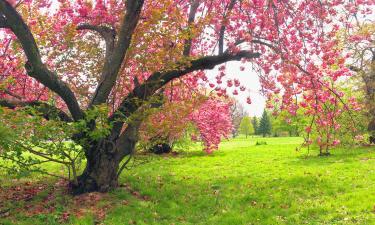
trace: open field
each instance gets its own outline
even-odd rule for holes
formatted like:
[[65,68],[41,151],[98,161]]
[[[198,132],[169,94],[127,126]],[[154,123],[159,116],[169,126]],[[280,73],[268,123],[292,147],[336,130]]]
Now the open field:
[[[306,157],[306,151],[296,152],[295,148],[301,143],[301,138],[238,138],[221,143],[220,150],[208,156],[198,148],[175,155],[161,156],[154,156],[146,162],[124,172],[121,178],[122,187],[109,194],[84,196],[80,199],[61,194],[61,190],[52,185],[57,179],[45,179],[40,185],[41,191],[29,199],[14,200],[14,198],[1,203],[2,208],[9,208],[9,212],[0,219],[0,224],[56,224],[60,223],[75,224],[92,224],[96,222],[106,224],[270,224],[375,224],[375,148],[369,147],[346,149],[342,148],[333,150],[331,157],[317,157],[317,152],[311,151],[310,156]],[[32,206],[41,205],[40,212],[34,213],[27,210]],[[76,204],[82,204],[87,211],[75,211]],[[268,145],[254,145],[257,140],[266,141]],[[3,186],[3,192],[12,193]],[[5,184],[9,185],[9,179],[4,179]],[[44,210],[51,204],[50,210]]]

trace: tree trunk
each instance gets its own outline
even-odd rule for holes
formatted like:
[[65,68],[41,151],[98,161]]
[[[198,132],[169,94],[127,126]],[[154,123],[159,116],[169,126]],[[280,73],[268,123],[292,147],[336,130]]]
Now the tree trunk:
[[118,185],[118,178],[124,167],[119,167],[122,160],[127,156],[133,154],[135,150],[135,146],[138,141],[138,133],[139,127],[142,121],[141,118],[133,120],[120,135],[114,131],[110,136],[98,141],[94,142],[86,149],[85,154],[87,160],[86,167],[81,175],[77,177],[77,182],[71,184],[72,188],[72,193],[76,195],[91,192],[107,192],[117,187]]
[[[375,137],[375,55],[373,52],[372,59],[370,66],[370,71],[367,73],[363,73],[363,78],[365,83],[366,93],[366,97],[369,111],[369,115],[368,130],[370,134],[370,139],[372,139],[373,141]],[[370,145],[371,144],[371,140],[370,141]]]
[[107,192],[117,187],[118,183],[118,173],[120,161],[117,155],[111,152],[113,147],[103,145],[105,146],[95,146],[89,150],[89,154],[86,154],[87,160],[86,167],[81,175],[77,179],[77,183],[72,185],[72,190],[73,194],[80,194],[90,192]]

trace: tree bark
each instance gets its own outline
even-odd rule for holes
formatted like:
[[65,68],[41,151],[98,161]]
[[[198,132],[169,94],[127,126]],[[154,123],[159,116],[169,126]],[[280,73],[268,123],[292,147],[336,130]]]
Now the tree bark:
[[[88,146],[85,152],[86,160],[87,158],[86,166],[82,174],[77,178],[77,182],[71,184],[73,194],[76,195],[91,192],[107,192],[114,189],[118,186],[118,178],[124,168],[124,162],[120,168],[121,163],[124,158],[134,153],[136,144],[138,141],[139,128],[142,122],[142,117],[139,117],[132,120],[121,134],[115,135],[113,134],[99,141],[92,141],[93,144]],[[128,163],[129,159],[125,162]]]
[[84,193],[97,191],[98,192],[107,192],[117,187],[118,183],[118,178],[117,174],[121,160],[119,158],[113,151],[113,144],[99,144],[92,147],[87,152],[86,157],[87,159],[86,166],[82,174],[78,176],[76,184],[72,183],[72,190],[73,194],[80,194]]

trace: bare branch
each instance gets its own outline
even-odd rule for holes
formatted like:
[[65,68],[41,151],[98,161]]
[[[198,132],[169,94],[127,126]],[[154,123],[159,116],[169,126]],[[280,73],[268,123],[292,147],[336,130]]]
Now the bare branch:
[[138,23],[141,12],[143,6],[144,0],[128,0],[126,3],[126,13],[122,22],[121,28],[118,39],[117,43],[115,45],[113,53],[106,59],[101,76],[101,79],[98,85],[89,107],[103,103],[105,103],[115,83],[123,61],[130,45],[132,36],[136,27]]
[[83,118],[83,113],[79,106],[76,98],[74,94],[65,82],[61,81],[54,72],[50,71],[42,61],[40,53],[34,38],[30,30],[23,20],[19,13],[5,0],[0,0],[0,13],[5,17],[10,28],[17,37],[21,44],[28,60],[25,66],[28,75],[34,78],[50,89],[56,93],[64,100],[68,107],[74,119],[77,120]]
[[132,153],[134,152],[130,153],[128,158],[121,166],[117,173],[117,177],[119,177],[125,168],[128,168],[126,167],[127,165],[133,157],[134,153]]

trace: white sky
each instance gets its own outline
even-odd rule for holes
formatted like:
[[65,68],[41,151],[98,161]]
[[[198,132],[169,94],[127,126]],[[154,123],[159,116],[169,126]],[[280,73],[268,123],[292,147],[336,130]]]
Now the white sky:
[[[232,79],[236,78],[242,83],[240,84],[244,86],[248,89],[246,91],[242,92],[238,90],[239,94],[237,96],[233,96],[232,93],[234,89],[233,87],[227,89],[227,93],[232,96],[240,102],[244,107],[247,112],[248,112],[249,116],[256,116],[260,117],[262,114],[265,107],[265,97],[262,96],[259,91],[261,87],[260,84],[259,79],[256,73],[252,70],[250,66],[246,66],[247,65],[240,62],[227,62],[226,65],[226,76],[222,79],[223,83],[222,82],[221,87],[226,87],[226,79]],[[210,82],[216,84],[216,77],[218,73],[218,66],[213,70],[207,71],[207,75]],[[247,104],[246,100],[249,95],[252,101],[252,104]],[[240,66],[245,66],[245,71],[240,71]]]

